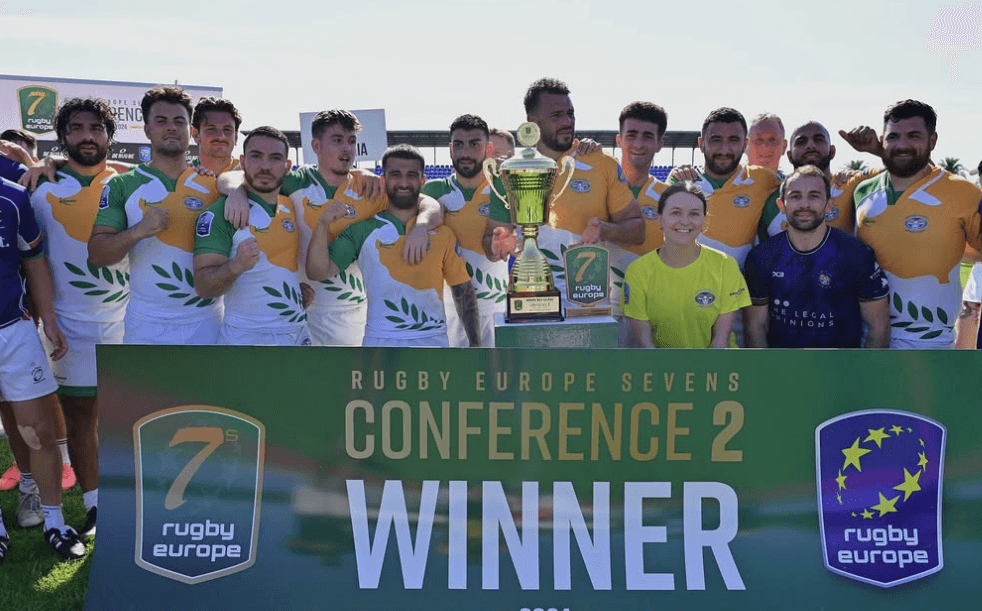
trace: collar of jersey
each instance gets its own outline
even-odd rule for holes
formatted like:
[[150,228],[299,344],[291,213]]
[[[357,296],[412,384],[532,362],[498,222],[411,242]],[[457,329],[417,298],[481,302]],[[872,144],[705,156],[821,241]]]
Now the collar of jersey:
[[402,221],[387,211],[383,211],[378,213],[377,217],[384,221],[389,222],[397,229],[400,236],[406,235],[407,225],[402,223]]
[[275,203],[271,204],[262,199],[259,195],[250,191],[247,191],[248,197],[250,204],[255,204],[260,206],[268,213],[270,217],[276,216],[277,206]]
[[[146,164],[140,164],[137,168],[140,172],[158,179],[163,183],[169,192],[175,191],[180,177],[176,179],[172,179],[160,171]],[[181,177],[188,170],[186,169],[182,172]]]
[[329,201],[334,199],[339,189],[343,192],[352,181],[352,174],[348,174],[346,183],[338,187],[335,187],[328,184],[323,176],[318,169],[313,167],[308,169],[316,182],[322,187],[327,195]]

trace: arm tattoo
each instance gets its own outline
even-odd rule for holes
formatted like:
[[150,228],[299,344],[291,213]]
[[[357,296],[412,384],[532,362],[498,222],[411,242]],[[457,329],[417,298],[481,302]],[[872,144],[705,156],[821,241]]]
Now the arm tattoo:
[[479,327],[479,321],[478,306],[474,288],[470,281],[450,287],[458,316],[462,322],[466,334],[471,347],[479,347],[481,337]]

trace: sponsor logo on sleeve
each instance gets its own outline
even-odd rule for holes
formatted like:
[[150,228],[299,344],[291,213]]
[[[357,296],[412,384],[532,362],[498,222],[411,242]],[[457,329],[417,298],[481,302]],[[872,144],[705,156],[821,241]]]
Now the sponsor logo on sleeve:
[[140,568],[189,585],[226,576],[249,568],[256,562],[265,451],[265,429],[262,423],[244,414],[218,407],[199,405],[188,405],[155,412],[139,420],[133,428],[136,474],[136,517],[135,562]]
[[199,217],[196,226],[196,235],[200,237],[209,237],[214,217],[214,213],[210,211],[205,211]]
[[941,571],[943,567],[941,512],[946,429],[938,422],[915,413],[892,410],[864,410],[843,415],[824,422],[816,428],[816,467],[822,548],[825,566],[831,572],[866,583],[886,588],[916,580]]
[[109,208],[109,198],[110,188],[107,184],[103,190],[100,197],[98,207],[101,210]]

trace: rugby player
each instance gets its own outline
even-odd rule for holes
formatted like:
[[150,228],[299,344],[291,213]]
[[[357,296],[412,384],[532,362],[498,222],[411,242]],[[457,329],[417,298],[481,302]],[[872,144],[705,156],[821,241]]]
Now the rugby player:
[[[348,226],[358,221],[371,218],[388,207],[385,196],[358,195],[356,184],[362,182],[361,173],[352,169],[356,155],[357,133],[362,127],[356,116],[347,110],[334,109],[320,112],[312,120],[312,146],[318,160],[317,167],[305,166],[288,173],[279,192],[289,197],[294,207],[300,232],[300,261],[306,261],[308,244],[322,214],[333,205],[344,212],[330,224],[331,238],[335,238]],[[362,345],[367,311],[364,281],[359,266],[355,265],[321,282],[309,282],[314,288],[315,295],[307,313],[307,323],[314,345]],[[442,223],[440,205],[427,196],[420,209],[421,215],[406,242],[405,259],[413,263],[422,258],[427,245],[426,229]],[[219,182],[219,191],[229,194],[226,204],[226,216],[238,227],[239,210],[246,202],[240,171],[223,174]]]
[[[61,504],[61,457],[55,440],[59,406],[54,395],[57,387],[34,323],[27,314],[25,278],[52,349],[51,358],[57,361],[66,353],[67,343],[59,327],[53,304],[51,278],[44,253],[41,230],[37,224],[26,189],[0,178],[0,268],[0,346],[0,396],[11,404],[17,428],[29,449],[30,460],[39,490],[45,531],[44,540],[65,559],[81,558],[86,550],[74,529],[65,524]],[[9,548],[9,539],[0,519],[0,560]]]
[[860,348],[864,322],[868,325],[865,348],[885,348],[889,346],[890,316],[887,298],[889,290],[886,278],[876,261],[873,251],[850,234],[828,226],[825,219],[830,205],[830,179],[820,167],[808,165],[796,169],[782,184],[779,203],[788,219],[787,230],[762,242],[753,248],[747,258],[745,271],[752,305],[744,310],[747,347],[814,348]]
[[240,164],[243,170],[250,204],[249,228],[238,230],[224,217],[225,196],[220,198],[199,216],[195,230],[194,270],[196,292],[203,298],[214,298],[224,294],[224,317],[218,343],[244,345],[310,345],[310,338],[306,328],[298,269],[299,235],[293,203],[280,193],[280,187],[291,166],[287,136],[275,128],[264,126],[252,130],[245,140]]
[[239,161],[231,157],[237,141],[242,118],[238,110],[231,101],[221,98],[203,97],[198,100],[193,110],[191,122],[191,136],[198,145],[198,157],[191,161],[193,166],[206,168],[217,176],[228,170],[239,169]]
[[68,350],[64,358],[51,364],[59,386],[58,394],[64,412],[68,435],[68,448],[72,456],[87,512],[87,521],[80,534],[85,539],[95,534],[98,495],[97,382],[95,345],[122,342],[124,330],[123,321],[129,295],[129,270],[126,260],[100,268],[88,263],[87,244],[105,186],[116,173],[105,164],[116,127],[112,109],[104,99],[75,98],[65,101],[59,109],[55,120],[57,137],[67,156],[67,164],[59,170],[55,182],[41,181],[32,195],[32,203],[46,237],[53,280],[55,314],[68,342]]
[[[484,251],[483,240],[489,212],[490,190],[482,170],[483,163],[491,151],[489,143],[490,131],[486,122],[478,116],[466,114],[458,117],[451,123],[449,149],[454,170],[451,176],[443,179],[426,181],[421,192],[436,199],[443,206],[445,223],[456,235],[460,250],[475,289],[479,311],[481,346],[494,347],[494,313],[505,311],[505,300],[507,295],[508,269],[504,261],[490,261]],[[469,345],[468,336],[453,304],[449,287],[445,287],[444,298],[450,347],[465,347]]]
[[344,214],[344,206],[338,202],[331,204],[318,221],[309,245],[306,262],[307,276],[316,281],[335,276],[357,259],[361,263],[368,305],[368,312],[363,346],[449,346],[442,298],[444,281],[449,285],[470,346],[480,346],[477,299],[463,260],[455,253],[456,239],[450,227],[440,226],[428,233],[430,247],[418,265],[408,265],[400,255],[403,244],[415,225],[421,202],[420,190],[424,181],[424,160],[419,150],[407,145],[398,145],[387,150],[382,157],[383,181],[388,199],[387,209],[372,218],[350,225],[335,239],[331,236],[330,225]]
[[141,103],[146,124],[144,129],[152,148],[152,161],[110,179],[101,197],[99,209],[88,245],[89,262],[96,267],[113,265],[128,257],[132,277],[130,299],[124,318],[124,342],[143,344],[214,344],[217,338],[221,322],[221,299],[204,299],[195,294],[193,275],[193,231],[198,214],[218,198],[214,176],[202,176],[187,162],[186,155],[190,137],[191,97],[177,86],[158,86],[147,91]]
[[[643,243],[645,226],[638,203],[631,191],[616,160],[601,150],[575,156],[575,169],[569,186],[551,205],[549,224],[540,228],[538,244],[554,270],[564,268],[563,257],[566,249],[573,244],[595,244],[601,241],[623,245]],[[535,122],[541,131],[537,149],[541,154],[558,162],[565,156],[572,155],[578,144],[575,138],[575,114],[568,86],[562,80],[543,78],[532,83],[525,94],[524,105],[528,121]],[[497,196],[491,195],[491,218],[485,236],[485,248],[490,260],[498,260],[506,257],[518,247],[509,211]],[[567,304],[565,272],[554,272],[556,287],[560,292],[563,305]],[[564,173],[556,178],[557,188],[567,180]]]
[[889,281],[892,324],[890,348],[949,349],[954,347],[956,320],[961,302],[960,265],[967,244],[976,249],[982,247],[979,206],[982,192],[976,185],[931,163],[931,154],[938,140],[936,112],[929,104],[909,99],[895,103],[885,110],[880,141],[885,172],[861,183],[854,192],[857,220],[857,237],[872,248]]

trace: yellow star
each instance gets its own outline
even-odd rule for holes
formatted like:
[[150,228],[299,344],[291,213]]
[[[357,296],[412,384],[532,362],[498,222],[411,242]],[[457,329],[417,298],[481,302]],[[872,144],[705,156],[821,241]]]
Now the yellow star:
[[846,489],[845,483],[848,477],[843,475],[841,470],[839,470],[836,480],[838,484],[840,490]]
[[919,481],[922,471],[917,471],[915,476],[913,475],[904,467],[904,482],[893,489],[904,492],[904,501],[906,501],[913,492],[920,491]]
[[874,514],[869,511],[868,509],[864,509],[864,510],[861,515],[862,515],[863,519],[872,519]]
[[865,442],[870,441],[874,441],[878,447],[878,448],[882,448],[882,440],[890,436],[884,432],[884,428],[873,430],[875,429],[868,429],[869,435],[866,439],[862,440]]
[[919,461],[917,465],[918,467],[924,469],[922,468],[926,467],[929,461],[928,460],[925,453],[921,452],[918,453],[919,457]]
[[857,514],[854,512],[852,512],[851,515],[853,517],[857,517]]
[[895,425],[889,429],[896,435],[900,435],[903,431],[903,428],[898,425]]
[[907,430],[908,433],[912,433],[913,431],[911,427],[908,427]]
[[919,439],[919,442],[922,447],[925,447],[925,443],[923,439]]
[[[840,505],[844,504],[843,503],[842,497],[840,493],[839,495],[837,492],[837,500]],[[920,473],[919,471],[918,473]]]
[[886,499],[882,493],[878,493],[880,502],[870,508],[879,511],[879,517],[883,517],[886,513],[893,513],[898,511],[895,507],[896,502],[900,499],[899,495],[890,500]]
[[846,458],[844,463],[843,470],[847,469],[849,465],[853,465],[857,470],[861,472],[860,458],[866,454],[870,453],[871,450],[859,447],[860,440],[858,436],[850,448],[844,449],[842,451]]

